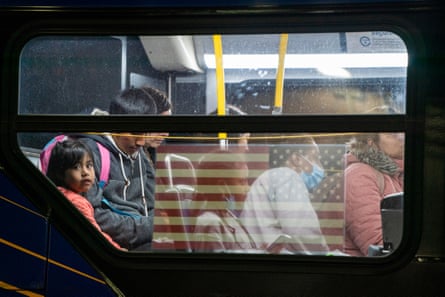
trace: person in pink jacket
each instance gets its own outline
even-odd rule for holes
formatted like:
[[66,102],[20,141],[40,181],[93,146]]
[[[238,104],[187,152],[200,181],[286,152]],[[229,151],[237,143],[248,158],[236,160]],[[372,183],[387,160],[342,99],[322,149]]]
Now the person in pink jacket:
[[88,147],[79,140],[66,140],[56,144],[51,152],[46,175],[57,187],[64,195],[88,220],[93,226],[97,228],[104,237],[115,247],[119,249],[125,250],[106,233],[102,231],[94,217],[94,209],[90,202],[83,196],[91,187],[95,181],[95,175],[92,154]]
[[352,256],[367,256],[370,245],[383,245],[382,225],[380,207],[381,199],[390,194],[404,192],[403,184],[404,164],[403,160],[404,150],[404,133],[370,133],[355,136],[349,144],[349,151],[346,156],[345,183],[345,243],[344,252]]

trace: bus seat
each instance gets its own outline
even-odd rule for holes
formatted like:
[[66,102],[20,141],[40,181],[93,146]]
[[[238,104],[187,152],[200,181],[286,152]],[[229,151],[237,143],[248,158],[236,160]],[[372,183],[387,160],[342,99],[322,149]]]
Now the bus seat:
[[178,190],[181,194],[183,200],[187,199],[191,200],[196,190],[196,173],[193,164],[190,159],[184,156],[178,154],[172,153],[167,153],[164,158],[165,167],[167,171],[168,184],[169,188]]
[[[188,205],[187,200],[184,200],[179,189],[172,187],[161,193],[157,193],[157,198],[155,204],[155,221],[153,239],[153,249],[163,250],[172,248],[178,251],[184,251],[191,252],[189,229],[189,224]],[[165,244],[165,242],[171,242],[170,246]]]
[[368,256],[382,256],[390,253],[398,247],[402,238],[403,230],[403,201],[404,193],[402,192],[386,195],[382,200],[380,205],[381,213],[382,228],[383,240],[383,246],[371,245],[368,250]]
[[20,148],[22,152],[27,158],[30,162],[31,162],[37,167],[38,167],[40,155],[41,150],[29,147],[25,147],[21,146]]
[[390,252],[397,248],[400,243],[402,237],[403,229],[403,191],[398,193],[392,194],[385,197],[381,202],[382,229],[383,235],[383,251]]

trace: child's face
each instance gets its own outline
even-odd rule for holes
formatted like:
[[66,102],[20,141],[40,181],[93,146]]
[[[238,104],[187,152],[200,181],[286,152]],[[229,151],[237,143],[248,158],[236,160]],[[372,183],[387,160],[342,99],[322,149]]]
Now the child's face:
[[94,183],[95,175],[93,163],[91,156],[85,154],[82,158],[80,162],[76,164],[73,168],[68,169],[65,173],[65,182],[68,187],[75,192],[79,193],[83,193],[88,191]]

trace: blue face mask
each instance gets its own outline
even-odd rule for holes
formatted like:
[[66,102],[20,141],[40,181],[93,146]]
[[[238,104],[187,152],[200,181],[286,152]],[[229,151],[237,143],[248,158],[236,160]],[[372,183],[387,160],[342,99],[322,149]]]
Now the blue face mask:
[[226,197],[227,205],[227,209],[229,210],[237,216],[239,216],[239,215],[241,211],[236,208],[236,204],[235,197],[231,195],[232,196]]
[[323,180],[324,176],[324,170],[317,165],[313,163],[313,169],[311,173],[309,174],[305,172],[304,171],[300,174],[308,190],[311,191]]

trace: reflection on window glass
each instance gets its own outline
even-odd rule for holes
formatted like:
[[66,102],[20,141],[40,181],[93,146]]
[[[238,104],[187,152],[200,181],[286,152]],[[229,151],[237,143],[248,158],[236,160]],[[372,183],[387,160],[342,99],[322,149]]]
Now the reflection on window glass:
[[379,106],[390,106],[395,113],[405,113],[406,72],[408,56],[404,42],[396,35],[390,32],[343,32],[335,33],[224,35],[217,39],[213,35],[161,36],[49,36],[32,39],[23,49],[20,61],[20,87],[19,114],[88,114],[96,108],[107,111],[111,100],[123,89],[148,85],[166,93],[173,104],[173,114],[219,114],[265,115],[290,114],[358,114],[375,111]]
[[[400,241],[403,228],[403,170],[405,133],[380,133],[308,134],[298,133],[276,134],[245,133],[228,135],[228,139],[209,134],[192,133],[182,137],[145,133],[95,134],[69,135],[69,139],[79,139],[94,149],[93,160],[97,183],[94,191],[90,190],[82,196],[95,208],[96,218],[99,228],[128,251],[231,253],[287,254],[300,255],[383,256],[396,249]],[[116,226],[124,222],[140,222],[146,219],[153,222],[149,236],[126,233]],[[24,154],[44,172],[45,164],[37,158],[44,146],[31,148],[22,146]],[[121,189],[127,179],[137,180],[145,173],[148,190],[153,182],[156,188],[142,193],[141,183],[133,182]],[[105,158],[110,158],[110,175],[104,179],[97,164]],[[44,143],[49,142],[54,135],[34,133],[34,138],[42,138]],[[111,156],[106,157],[98,147],[97,142],[109,151]],[[122,173],[126,166],[135,166],[134,175],[128,170]],[[98,190],[103,203],[96,203]],[[19,134],[19,138],[28,138],[29,134]]]
[[[199,133],[195,130],[188,133],[162,132],[90,133],[64,136],[55,143],[76,139],[89,148],[95,179],[88,189],[74,191],[95,215],[87,217],[114,246],[130,251],[285,254],[304,255],[381,256],[392,252],[402,239],[404,133],[331,133],[323,134],[231,133],[219,132],[213,126],[215,133]],[[305,34],[284,34],[151,36],[42,36],[29,41],[23,49],[20,60],[19,111],[20,115],[160,115],[233,115],[247,117],[251,115],[339,115],[404,114],[408,52],[403,41],[394,33],[378,31]],[[50,133],[31,133],[24,130],[18,136],[18,142],[26,156],[45,173],[52,153],[46,145],[58,134]],[[82,169],[83,158],[78,158],[67,168],[73,171]],[[279,131],[279,127],[268,127],[270,131]]]

